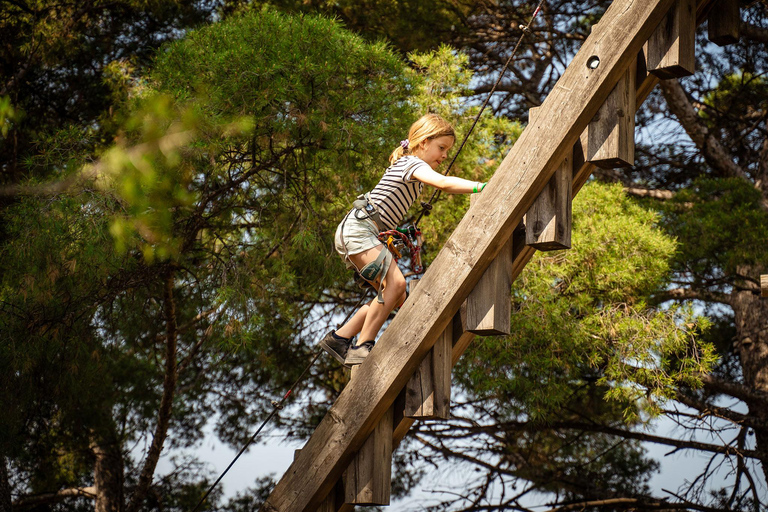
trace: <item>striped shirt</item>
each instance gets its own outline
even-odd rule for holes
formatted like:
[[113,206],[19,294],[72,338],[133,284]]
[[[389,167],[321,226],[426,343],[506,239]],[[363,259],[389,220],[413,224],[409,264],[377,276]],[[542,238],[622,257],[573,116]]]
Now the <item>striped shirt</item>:
[[409,155],[400,158],[386,170],[380,181],[370,193],[370,197],[381,214],[381,218],[387,229],[395,229],[419,195],[423,188],[423,183],[413,178],[414,171],[420,167],[425,166],[431,170],[428,164],[416,156]]

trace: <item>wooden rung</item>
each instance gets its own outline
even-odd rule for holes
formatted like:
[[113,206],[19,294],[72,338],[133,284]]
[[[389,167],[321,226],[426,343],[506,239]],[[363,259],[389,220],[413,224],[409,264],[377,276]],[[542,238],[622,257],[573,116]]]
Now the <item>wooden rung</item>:
[[724,46],[736,43],[740,37],[740,31],[741,17],[739,0],[718,0],[708,14],[708,36],[709,40],[720,46]]
[[588,126],[587,131],[587,156],[586,160],[601,168],[628,167],[634,165],[634,142],[636,99],[635,85],[637,70],[637,65],[631,65],[627,69]]
[[389,505],[391,490],[391,469],[394,407],[390,407],[351,462],[345,471],[342,478],[344,487],[344,504],[361,505]]
[[[450,400],[452,343],[452,325],[449,325],[419,366],[419,368],[409,380],[402,395],[402,415],[414,419],[448,419],[450,415]],[[419,280],[415,278],[409,282],[411,294],[415,289]],[[399,396],[396,405],[395,416],[399,415]],[[395,424],[399,423],[396,418]]]
[[[512,243],[513,237],[510,237],[500,252],[487,268],[485,272],[473,290],[466,299],[466,330],[478,335],[498,335],[509,334],[511,329],[511,295],[512,273]],[[472,197],[471,204],[476,199]]]
[[761,280],[761,297],[768,297],[768,274],[765,274],[760,276]]
[[452,347],[453,343],[452,324],[449,324],[443,332],[409,381],[406,387],[404,416],[416,419],[448,419],[450,415],[451,367]]
[[695,71],[695,40],[696,18],[696,0],[676,0],[666,15],[647,42],[645,46],[649,72],[663,79],[677,78],[692,75]]
[[[543,251],[557,250],[571,248],[572,196],[573,154],[573,148],[566,156],[545,188],[525,215],[524,220],[526,227],[526,244]],[[529,113],[529,124],[533,122],[536,115],[537,108],[530,108]]]

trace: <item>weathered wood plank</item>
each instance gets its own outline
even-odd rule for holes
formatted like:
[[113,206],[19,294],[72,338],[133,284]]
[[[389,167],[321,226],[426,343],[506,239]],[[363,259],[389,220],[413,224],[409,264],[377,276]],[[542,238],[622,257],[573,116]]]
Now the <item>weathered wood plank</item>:
[[662,79],[678,78],[691,75],[695,72],[695,39],[696,17],[696,0],[676,0],[645,46],[648,70]]
[[720,46],[724,46],[736,43],[740,37],[740,32],[741,16],[739,0],[718,0],[714,5],[708,16],[708,36],[709,40]]
[[[461,222],[425,274],[421,283],[380,338],[376,347],[361,366],[361,375],[346,386],[295,461],[284,474],[263,506],[264,511],[296,512],[316,509],[384,414],[388,412],[397,396],[491,262],[499,252],[587,125],[671,5],[673,0],[649,0],[645,2],[615,0],[587,39],[542,106],[541,118],[526,129],[503,161],[476,204]],[[587,59],[596,54],[602,63],[595,69],[587,68]],[[483,230],[476,229],[481,218]]]
[[344,484],[344,503],[358,505],[389,505],[391,489],[391,470],[393,431],[393,408],[390,407],[345,471],[342,480]]
[[[543,251],[557,250],[570,248],[571,243],[573,158],[573,150],[570,151],[557,170],[524,218],[526,229],[526,244]],[[529,109],[529,124],[535,118],[538,107]]]
[[511,306],[510,301],[512,278],[512,241],[511,237],[494,260],[490,264],[481,278],[467,298],[466,315],[467,329],[475,334],[484,336],[509,334],[511,329]]
[[[344,512],[344,487],[343,480],[339,480],[334,486],[329,494],[325,498],[318,509],[318,512]],[[353,510],[353,507],[349,507],[345,510],[349,511]]]
[[[325,498],[318,509],[318,512],[351,512],[354,507],[349,507],[345,510],[343,509],[344,493],[344,484],[343,479],[337,482],[329,494]],[[294,452],[294,460],[296,459],[301,451],[301,449],[296,449]]]
[[404,415],[416,419],[448,419],[450,415],[452,340],[452,325],[449,324],[419,367],[418,371],[412,376],[406,389]]
[[634,147],[636,96],[635,79],[637,71],[637,61],[627,67],[626,71],[589,125],[587,131],[587,160],[601,168],[630,167],[634,165]]
[[768,297],[768,274],[763,274],[765,275],[761,275],[761,297],[765,298]]
[[[416,419],[449,419],[450,411],[451,370],[452,328],[448,326],[409,381],[405,388],[402,415]],[[418,283],[418,278],[410,282],[410,293],[414,292]],[[396,409],[396,416],[400,411]]]
[[[583,148],[587,146],[586,130],[574,146],[574,165],[573,192],[574,198],[595,169],[594,165],[585,161]],[[453,343],[452,366],[456,364],[474,339],[475,335],[465,330],[465,304],[460,309],[453,318]],[[525,239],[524,227],[520,225],[513,233],[513,246],[515,250],[513,254],[513,280],[517,278],[520,273],[535,252],[533,248],[522,243]],[[645,101],[659,81],[658,77],[639,71],[637,82],[637,101],[638,107]],[[393,436],[393,447],[397,447],[413,424],[414,420],[402,417],[396,418]],[[706,19],[707,9],[713,0],[702,0],[698,6],[697,23],[701,24]],[[644,56],[641,51],[638,56],[638,70],[644,65]]]

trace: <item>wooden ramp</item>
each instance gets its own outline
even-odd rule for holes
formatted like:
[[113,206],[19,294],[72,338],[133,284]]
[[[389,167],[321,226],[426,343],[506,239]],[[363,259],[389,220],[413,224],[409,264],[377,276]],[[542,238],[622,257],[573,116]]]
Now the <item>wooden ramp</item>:
[[[442,417],[445,413],[445,391],[424,392],[425,383],[445,383],[444,368],[451,369],[475,335],[468,327],[466,302],[486,272],[506,288],[509,303],[509,284],[520,272],[534,252],[535,248],[557,248],[570,245],[570,233],[553,235],[566,241],[526,240],[523,218],[546,189],[572,184],[572,190],[565,191],[567,212],[561,211],[552,215],[569,215],[571,195],[577,193],[596,165],[631,165],[635,110],[661,78],[690,74],[692,46],[679,42],[692,40],[692,31],[709,10],[709,0],[615,0],[592,32],[484,190],[475,197],[471,207],[363,364],[356,368],[351,380],[261,508],[265,512],[333,511],[353,509],[354,504],[389,503],[388,483],[391,451],[405,435],[416,417]],[[479,333],[504,332],[505,328],[483,325],[472,330]],[[654,55],[654,68],[649,70],[644,55]],[[483,324],[486,320],[470,319],[469,324]],[[565,196],[552,192],[558,203]],[[564,169],[570,173],[566,179],[559,174]]]

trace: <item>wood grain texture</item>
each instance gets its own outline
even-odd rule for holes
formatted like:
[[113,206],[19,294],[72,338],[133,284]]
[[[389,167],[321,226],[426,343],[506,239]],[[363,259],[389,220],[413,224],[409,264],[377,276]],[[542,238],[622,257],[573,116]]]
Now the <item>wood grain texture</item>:
[[708,36],[709,40],[720,46],[724,46],[737,43],[740,37],[741,14],[740,9],[739,0],[718,0],[714,5],[708,16]]
[[[509,334],[511,329],[511,313],[512,255],[512,237],[508,241],[491,263],[465,301],[465,329],[475,334],[484,336]],[[472,195],[470,202],[470,209],[479,199],[480,195]],[[540,193],[537,203],[541,197]]]
[[[571,244],[572,204],[573,151],[571,150],[548,183],[544,190],[537,198],[532,207],[526,214],[524,218],[524,223],[526,227],[526,244],[542,251],[569,249]],[[529,123],[535,118],[538,107],[529,109]]]
[[761,297],[765,298],[768,297],[768,274],[765,274],[760,276],[761,284]]
[[449,324],[409,381],[406,387],[405,397],[404,416],[416,419],[448,419],[450,415],[450,408],[452,358],[453,333],[452,324]]
[[[443,333],[408,382],[402,395],[402,413],[397,399],[395,411],[396,422],[405,417],[416,419],[448,419],[450,411],[450,382],[452,365],[450,360],[452,347],[451,325]],[[420,279],[412,279],[410,283],[410,293],[414,292]]]
[[391,470],[393,431],[393,408],[389,408],[362,447],[344,472],[342,480],[344,484],[344,503],[356,505],[388,505],[390,501],[391,487]]
[[634,165],[634,147],[636,96],[635,79],[637,71],[637,61],[628,67],[623,75],[587,128],[587,160],[601,168],[630,167]]
[[[625,71],[635,61],[637,53],[672,4],[672,0],[650,0],[645,2],[615,0],[593,30],[542,106],[541,117],[525,130],[499,167],[477,202],[467,213],[423,277],[419,287],[400,310],[360,369],[360,375],[347,385],[305,446],[268,497],[261,510],[288,512],[316,510],[380,420],[390,409],[394,401],[491,262],[500,251],[566,155]],[[598,55],[602,64],[596,69],[589,69],[585,63],[591,55]],[[483,230],[476,228],[482,222]]]
[[512,263],[512,239],[511,237],[488,267],[481,278],[467,298],[466,303],[466,315],[467,329],[475,334],[485,336],[510,334],[511,330],[511,307]]
[[695,39],[696,17],[696,0],[676,0],[662,21],[649,39],[645,47],[648,70],[662,79],[678,78],[692,75],[695,71]]
[[[452,365],[456,364],[475,338],[473,333],[466,331],[465,304],[453,317],[453,344]],[[574,146],[574,160],[573,195],[576,196],[595,169],[594,165],[585,161],[583,148],[587,146],[586,130]],[[513,253],[513,280],[517,278],[536,250],[522,243],[525,239],[524,227],[520,225],[513,233],[514,240],[512,245],[515,249]],[[644,72],[639,72],[637,83],[637,106],[643,104],[655,86],[659,84],[659,78]],[[402,417],[395,421],[393,447],[397,447],[413,424],[414,420]],[[713,0],[703,0],[698,3],[697,18],[697,23],[702,24],[706,19],[707,11]],[[637,59],[643,59],[642,63],[638,62],[638,70],[644,65],[644,55],[640,52]]]

